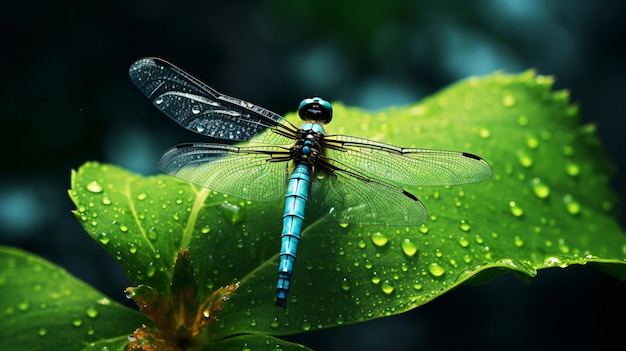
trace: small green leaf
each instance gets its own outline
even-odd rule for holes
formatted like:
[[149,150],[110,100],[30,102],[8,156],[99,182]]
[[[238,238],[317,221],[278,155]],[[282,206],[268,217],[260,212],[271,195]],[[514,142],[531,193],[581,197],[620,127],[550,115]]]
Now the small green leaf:
[[135,284],[145,284],[163,289],[171,282],[171,268],[178,249],[189,247],[201,294],[206,294],[237,279],[242,283],[217,317],[220,322],[207,328],[213,340],[248,334],[283,335],[369,320],[398,313],[420,306],[461,284],[483,282],[509,271],[521,277],[533,277],[539,269],[589,263],[600,264],[622,279],[626,277],[626,238],[613,217],[616,198],[608,188],[611,170],[595,136],[593,127],[579,125],[578,108],[569,104],[567,93],[551,91],[552,79],[529,72],[518,75],[496,75],[465,80],[415,105],[372,113],[334,103],[335,118],[328,132],[368,138],[401,146],[467,151],[482,156],[493,165],[494,179],[478,184],[440,188],[408,189],[422,200],[430,213],[430,222],[418,227],[367,227],[343,224],[319,218],[314,211],[308,211],[286,311],[273,306],[283,202],[255,203],[210,192],[164,175],[144,178],[111,165],[87,163],[73,174],[70,195],[77,206],[76,215],[90,235],[121,263]]
[[101,350],[105,345],[110,350],[124,350],[128,337],[137,327],[148,322],[142,314],[110,300],[86,284],[73,277],[64,270],[36,256],[14,248],[0,247],[0,310],[2,316],[0,324],[0,350],[63,350],[96,349]]

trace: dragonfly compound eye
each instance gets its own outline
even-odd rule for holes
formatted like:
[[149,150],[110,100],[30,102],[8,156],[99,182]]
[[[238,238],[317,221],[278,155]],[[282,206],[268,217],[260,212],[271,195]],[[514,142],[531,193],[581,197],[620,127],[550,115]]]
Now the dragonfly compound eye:
[[329,123],[332,119],[332,105],[327,101],[318,97],[313,98],[308,98],[303,100],[300,104],[298,109],[298,113],[301,119],[308,121],[319,121],[325,123]]

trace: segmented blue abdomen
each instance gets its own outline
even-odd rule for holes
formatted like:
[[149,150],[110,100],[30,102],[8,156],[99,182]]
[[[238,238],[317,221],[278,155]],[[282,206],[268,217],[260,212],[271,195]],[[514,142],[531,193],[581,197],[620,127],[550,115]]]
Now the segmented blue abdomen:
[[297,247],[301,237],[302,225],[304,221],[304,214],[308,199],[311,182],[310,171],[306,161],[301,161],[295,168],[290,177],[285,198],[285,209],[283,215],[283,227],[281,237],[281,245],[279,261],[279,274],[277,286],[277,294],[276,305],[285,307],[286,302],[286,297],[289,289],[290,279],[292,273],[297,251]]

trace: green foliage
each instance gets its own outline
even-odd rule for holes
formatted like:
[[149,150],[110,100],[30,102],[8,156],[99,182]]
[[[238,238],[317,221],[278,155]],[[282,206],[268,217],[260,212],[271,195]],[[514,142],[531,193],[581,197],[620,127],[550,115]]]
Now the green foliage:
[[14,248],[0,247],[0,288],[2,292],[0,300],[0,310],[4,314],[0,323],[0,349],[5,350],[54,350],[87,349],[108,346],[110,350],[122,350],[126,343],[129,333],[142,324],[150,322],[140,313],[127,308],[104,296],[85,283],[78,280],[59,267],[31,254]]
[[[446,188],[409,189],[423,201],[430,213],[430,222],[418,227],[366,227],[342,224],[316,217],[316,211],[308,211],[286,311],[274,306],[282,206],[282,202],[256,203],[219,194],[164,175],[144,178],[112,165],[87,163],[73,174],[70,195],[77,207],[75,214],[90,235],[121,264],[135,285],[144,284],[161,291],[169,291],[173,262],[180,248],[189,247],[201,298],[237,279],[241,284],[218,315],[219,322],[206,327],[209,337],[226,345],[272,345],[282,341],[263,335],[283,335],[363,321],[403,312],[426,303],[461,284],[486,282],[498,274],[512,272],[529,280],[539,269],[589,263],[599,264],[621,279],[626,278],[626,238],[612,215],[616,199],[608,187],[611,169],[596,140],[593,126],[579,126],[578,108],[569,104],[567,92],[551,92],[552,79],[529,72],[518,75],[496,75],[465,80],[416,105],[371,113],[334,103],[335,117],[328,133],[350,134],[402,146],[470,151],[485,158],[493,165],[494,178],[483,183]],[[298,347],[284,342],[282,348]]]

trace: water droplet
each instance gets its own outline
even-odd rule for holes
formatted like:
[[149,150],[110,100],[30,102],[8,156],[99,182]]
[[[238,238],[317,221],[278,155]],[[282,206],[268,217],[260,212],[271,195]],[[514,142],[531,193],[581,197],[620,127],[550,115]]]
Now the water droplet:
[[142,193],[138,194],[136,198],[141,201],[146,199],[147,198],[147,194],[145,193]]
[[518,217],[522,216],[524,212],[522,208],[518,205],[517,205],[515,201],[510,201],[509,204],[510,210],[513,215],[517,217]]
[[244,220],[244,211],[238,206],[231,204],[227,202],[223,202],[220,206],[221,211],[223,216],[233,225],[237,224]]
[[526,144],[530,149],[534,149],[538,148],[539,144],[539,140],[534,137],[530,136],[528,136],[526,140]]
[[567,212],[573,215],[575,215],[579,213],[581,209],[581,208],[580,204],[569,194],[567,194],[563,197],[563,201],[565,205]]
[[374,232],[376,233],[372,233],[370,237],[371,241],[377,246],[381,247],[386,245],[387,244],[389,239],[388,238],[386,235],[380,232]]
[[371,279],[371,282],[375,284],[379,284],[381,279],[377,272],[373,272]]
[[439,277],[443,275],[445,273],[445,269],[436,263],[431,263],[428,267],[429,272],[435,277]]
[[572,156],[574,154],[574,150],[572,146],[568,145],[564,145],[566,146],[563,146],[562,152],[564,156]]
[[211,230],[212,229],[208,226],[205,226],[201,228],[201,233],[206,234],[210,232]]
[[466,220],[461,220],[460,223],[459,227],[462,231],[467,232],[471,230],[471,226],[469,224]]
[[300,327],[303,331],[307,331],[311,329],[311,324],[305,319],[304,319],[301,324]]
[[148,277],[153,277],[156,272],[156,268],[151,261],[150,263],[146,270],[146,273]]
[[459,245],[464,248],[469,246],[469,240],[464,237],[460,237],[458,241]]
[[524,244],[523,239],[522,241],[521,237],[516,235],[515,237],[514,235],[514,242],[515,246],[520,247],[522,247]]
[[90,318],[96,318],[99,314],[98,310],[95,307],[91,306],[93,307],[89,307],[86,311],[86,315]]
[[347,277],[344,277],[342,280],[341,286],[342,290],[346,291],[350,290],[350,285]]
[[532,187],[534,192],[536,196],[543,199],[548,197],[550,193],[550,188],[538,178],[533,178],[531,181]]
[[78,327],[82,326],[83,322],[81,319],[76,319],[72,321],[72,325],[76,327]]
[[256,319],[252,319],[250,322],[250,326],[255,327],[256,327],[257,323]]
[[507,93],[503,96],[502,103],[505,107],[511,107],[515,105],[516,101],[515,97],[511,94],[509,93]]
[[577,176],[580,172],[580,168],[578,164],[572,162],[568,162],[567,164],[566,162],[565,170],[568,175],[573,177]]
[[517,154],[518,160],[519,162],[522,166],[527,168],[532,166],[533,162],[532,158],[522,150],[518,150]]
[[196,115],[200,113],[201,111],[200,106],[196,105],[193,105],[191,109],[192,114]]
[[135,254],[137,251],[137,247],[133,244],[131,244],[129,248],[129,252],[132,254]]
[[486,139],[490,137],[491,135],[491,131],[489,129],[485,128],[481,128],[479,132],[479,136],[482,138]]
[[102,204],[106,205],[110,205],[111,204],[111,200],[105,195],[104,195],[101,200]]
[[104,246],[110,242],[110,239],[105,232],[103,232],[99,235],[98,239]]
[[280,323],[279,324],[278,318],[275,317],[270,323],[270,325],[272,328],[276,328],[279,327]]
[[402,242],[401,247],[404,254],[409,257],[413,257],[416,253],[418,250],[418,246],[407,238]]
[[27,301],[24,301],[20,303],[19,302],[18,307],[17,305],[19,311],[27,311],[29,309],[30,305],[31,304]]
[[519,116],[517,121],[519,126],[524,126],[528,125],[528,118],[526,116],[522,115],[520,116]]
[[337,325],[343,325],[345,322],[345,317],[343,315],[339,314],[336,319],[335,321]]
[[154,102],[157,106],[158,105],[162,104],[164,100],[165,99],[161,96],[160,96],[158,97],[154,100]]
[[158,235],[156,227],[152,226],[148,229],[147,234],[146,234],[149,240],[154,241],[157,239]]
[[119,228],[120,230],[120,231],[124,232],[124,233],[128,231],[128,227],[126,225],[122,224],[121,224]]
[[47,334],[47,330],[44,328],[40,328],[38,332],[38,335],[41,336],[45,336]]
[[388,280],[385,280],[381,285],[381,289],[384,293],[388,295],[392,293],[395,289],[394,285]]
[[93,193],[101,193],[103,190],[102,186],[96,181],[91,181],[93,182],[88,183],[86,187],[87,190]]

